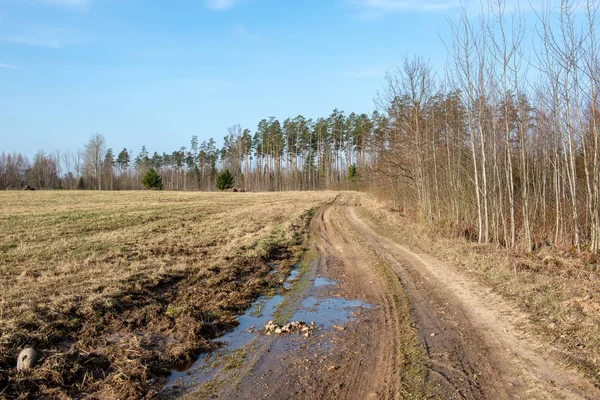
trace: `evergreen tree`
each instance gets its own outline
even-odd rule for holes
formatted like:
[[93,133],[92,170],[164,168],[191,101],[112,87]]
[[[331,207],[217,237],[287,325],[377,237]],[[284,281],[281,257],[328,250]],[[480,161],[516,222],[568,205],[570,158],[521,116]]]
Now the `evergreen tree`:
[[148,167],[150,163],[150,159],[145,145],[143,145],[140,154],[136,157],[135,162],[135,168],[138,170],[143,169]]
[[124,171],[129,167],[130,163],[130,157],[128,152],[126,148],[123,148],[123,149],[119,154],[117,158],[116,162],[118,166],[121,171]]
[[151,189],[162,190],[163,188],[162,178],[154,168],[150,168],[145,175],[142,180],[142,184],[148,188],[149,189]]
[[347,179],[351,181],[353,181],[356,179],[357,175],[357,169],[355,164],[353,164],[349,166],[347,175]]
[[233,176],[228,169],[227,169],[217,176],[216,184],[217,188],[217,189],[222,190],[233,188],[234,184],[234,178]]
[[106,153],[104,159],[104,166],[112,168],[113,167],[115,162],[114,158],[113,149],[111,148],[109,148]]
[[107,188],[113,190],[113,171],[115,163],[115,160],[112,148],[109,148],[106,152],[103,165],[104,173],[103,181],[105,182],[105,189]]

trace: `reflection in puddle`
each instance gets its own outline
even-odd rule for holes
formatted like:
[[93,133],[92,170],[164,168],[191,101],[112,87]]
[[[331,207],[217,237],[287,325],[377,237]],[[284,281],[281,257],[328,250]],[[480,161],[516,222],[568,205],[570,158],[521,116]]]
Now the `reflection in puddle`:
[[313,286],[316,287],[320,287],[330,285],[334,285],[337,283],[336,282],[326,278],[322,277],[317,277],[314,282]]
[[[275,312],[283,299],[283,295],[276,295],[269,298],[263,297],[259,298],[245,313],[238,317],[239,324],[234,330],[215,340],[224,346],[215,352],[202,355],[198,360],[188,365],[183,365],[173,370],[166,386],[168,392],[187,387],[185,386],[202,384],[212,378],[219,371],[214,366],[220,357],[232,354],[246,345],[256,336],[256,332],[262,329],[267,322],[273,319]],[[284,284],[285,289],[289,290],[293,282],[297,279],[300,272],[299,267],[295,264]],[[269,264],[272,269],[277,264]]]
[[294,313],[292,320],[297,321],[314,321],[321,329],[330,329],[335,325],[340,325],[350,320],[358,309],[363,309],[370,308],[371,306],[359,300],[349,300],[341,298],[325,298],[309,297],[303,301],[300,309]]
[[282,295],[277,295],[270,298],[259,298],[251,308],[247,310],[244,314],[238,317],[239,325],[231,332],[215,340],[224,345],[222,349],[218,350],[213,353],[208,353],[203,355],[194,363],[189,368],[182,371],[174,371],[170,377],[167,386],[167,390],[184,387],[188,384],[201,384],[207,381],[217,372],[210,364],[221,356],[233,353],[249,343],[256,335],[255,331],[262,329],[267,322],[272,319],[275,311],[283,299]]
[[[236,357],[236,351],[244,352],[244,346],[248,345],[256,335],[270,320],[274,319],[274,315],[284,298],[281,294],[270,297],[261,297],[242,315],[238,317],[239,325],[231,332],[215,340],[224,346],[220,349],[214,352],[202,355],[199,359],[189,365],[181,366],[178,371],[173,371],[165,388],[165,394],[176,395],[185,393],[187,388],[196,386],[205,383],[222,371],[227,368],[224,364],[227,359]],[[335,325],[341,325],[352,319],[358,310],[372,307],[360,300],[349,300],[342,298],[321,298],[317,296],[311,296],[304,299],[292,316],[291,321],[315,322],[320,329],[329,330]],[[300,273],[299,269],[296,265],[282,286],[287,290],[291,289],[293,283],[298,280]],[[336,282],[319,276],[313,283],[312,288],[319,288],[330,285],[336,285]],[[328,351],[333,344],[328,343],[319,344],[322,351]],[[286,338],[298,337],[294,335]]]
[[283,285],[286,290],[290,290],[292,285],[297,279],[299,275],[300,271],[296,266],[294,269],[292,269],[288,277],[284,283],[283,284]]

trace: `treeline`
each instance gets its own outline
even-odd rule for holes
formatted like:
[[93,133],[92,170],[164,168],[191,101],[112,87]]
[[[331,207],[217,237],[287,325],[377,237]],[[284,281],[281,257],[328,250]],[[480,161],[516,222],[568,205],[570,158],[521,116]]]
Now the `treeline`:
[[423,58],[406,59],[403,66],[387,77],[383,90],[377,97],[378,110],[366,115],[335,110],[329,116],[310,120],[301,115],[281,122],[274,118],[262,119],[254,131],[237,126],[230,128],[220,149],[212,139],[201,143],[194,136],[189,146],[170,153],[148,153],[144,146],[137,156],[125,148],[117,154],[106,148],[102,135],[95,135],[77,154],[38,153],[32,163],[18,154],[0,156],[0,188],[20,188],[27,182],[39,188],[96,189],[139,189],[142,175],[151,167],[159,170],[166,190],[214,190],[218,171],[229,168],[238,185],[248,191],[358,188],[368,190],[395,202],[395,208],[423,222],[455,231],[473,240],[529,250],[551,244],[598,252],[600,244],[600,183],[599,136],[600,110],[598,98],[600,71],[597,25],[598,0],[581,3],[564,0],[554,9],[537,10],[537,29],[527,28],[518,11],[507,13],[503,1],[490,2],[485,12],[470,20],[465,13],[451,25],[453,34],[447,45],[449,56],[446,70],[435,72]]
[[33,163],[25,156],[19,153],[0,153],[0,189],[20,189],[27,185],[37,189],[54,190],[62,189],[75,190],[128,190],[143,189],[142,176],[151,168],[159,169],[168,190],[213,190],[214,178],[217,172],[217,162],[221,151],[216,149],[214,140],[203,142],[200,148],[197,147],[197,137],[192,138],[192,151],[186,151],[184,146],[175,152],[150,155],[144,145],[137,156],[133,156],[131,151],[124,148],[117,154],[110,148],[106,148],[105,138],[99,134],[94,134],[82,149],[72,153],[68,151],[49,153],[40,150],[35,156]]
[[57,151],[53,153],[37,152],[33,164],[22,154],[0,154],[0,189],[19,189],[26,185],[41,189],[70,189],[119,190],[142,189],[141,179],[151,167],[160,172],[165,190],[215,190],[216,178],[220,170],[229,169],[236,179],[236,185],[249,191],[292,190],[315,190],[347,182],[349,166],[357,164],[364,168],[366,164],[368,140],[375,120],[383,118],[377,111],[372,116],[352,113],[347,116],[341,111],[335,109],[329,117],[314,120],[299,116],[287,119],[282,123],[273,117],[261,121],[254,133],[237,125],[230,128],[219,149],[213,139],[199,143],[198,136],[193,136],[188,147],[184,146],[175,151],[150,154],[144,145],[138,155],[125,148],[117,153],[111,148],[107,148],[105,138],[99,134],[94,134],[81,150],[74,153]]

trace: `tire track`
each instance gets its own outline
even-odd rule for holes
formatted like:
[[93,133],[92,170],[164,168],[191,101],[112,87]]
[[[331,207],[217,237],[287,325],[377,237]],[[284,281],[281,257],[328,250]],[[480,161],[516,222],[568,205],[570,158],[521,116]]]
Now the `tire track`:
[[353,207],[347,207],[346,212],[347,222],[365,237],[371,247],[379,249],[379,254],[386,258],[401,281],[411,300],[414,319],[421,339],[427,349],[429,376],[436,398],[495,399],[600,399],[600,393],[580,372],[565,368],[551,358],[548,348],[534,338],[527,335],[517,327],[526,324],[526,316],[513,309],[497,295],[466,278],[445,264],[426,255],[417,253],[375,232],[371,225],[358,217]]
[[[347,323],[340,331],[318,332],[311,341],[290,342],[290,338],[270,337],[258,353],[249,357],[247,370],[238,378],[239,384],[223,391],[217,398],[260,398],[282,399],[295,398],[330,399],[471,399],[600,399],[600,393],[582,374],[562,366],[551,357],[548,347],[518,328],[528,322],[526,316],[518,312],[490,290],[466,278],[449,266],[424,254],[419,254],[379,233],[376,226],[358,216],[356,205],[360,203],[360,194],[345,194],[320,211],[313,220],[313,237],[317,260],[306,275],[312,283],[318,275],[338,282],[327,296],[361,300],[374,306],[359,312],[355,320]],[[407,355],[406,351],[417,336],[423,348],[422,354]],[[322,290],[312,285],[297,295],[302,299],[318,295]],[[409,376],[404,373],[412,368],[425,372]]]

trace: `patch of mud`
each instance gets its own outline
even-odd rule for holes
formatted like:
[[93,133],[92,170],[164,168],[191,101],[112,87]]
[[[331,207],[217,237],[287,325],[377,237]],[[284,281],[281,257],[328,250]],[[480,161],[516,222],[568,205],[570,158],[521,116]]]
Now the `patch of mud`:
[[[328,332],[345,329],[343,325],[357,318],[360,311],[371,308],[373,306],[360,300],[343,298],[336,294],[337,282],[328,278],[320,276],[313,280],[314,274],[306,273],[296,266],[283,283],[283,290],[275,296],[259,298],[244,314],[238,317],[239,325],[232,331],[216,340],[221,348],[211,353],[202,355],[198,360],[173,372],[162,394],[167,397],[177,397],[193,392],[193,390],[211,382],[218,381],[228,382],[231,371],[229,365],[235,365],[234,369],[239,368],[239,364],[246,362],[258,342],[254,341],[259,335],[265,339],[270,333],[262,328],[276,317],[279,309],[284,308],[284,293],[294,296],[301,296],[301,300],[293,306],[292,311],[285,320],[292,321],[305,321],[309,331],[314,331],[317,336],[322,335],[317,331],[323,331],[323,340],[306,342],[310,348],[319,347],[322,352],[333,351],[333,343]],[[269,351],[284,346],[290,346],[285,352],[292,354],[311,334],[302,332],[302,335],[273,335]],[[295,292],[296,284],[305,289]],[[307,288],[300,282],[307,282],[311,283]],[[316,264],[310,267],[316,269]]]
[[220,370],[215,366],[217,360],[225,355],[233,353],[250,343],[255,336],[257,331],[261,329],[266,323],[272,319],[275,312],[283,299],[282,295],[276,295],[269,298],[261,298],[249,309],[242,315],[238,317],[239,325],[234,330],[218,339],[216,341],[222,345],[222,348],[213,353],[208,353],[203,355],[194,363],[186,367],[173,371],[165,388],[166,393],[174,395],[187,387],[198,385],[208,381]]
[[[280,293],[270,297],[262,296],[243,314],[238,317],[239,325],[232,331],[213,341],[222,347],[213,353],[204,354],[196,360],[175,367],[163,391],[167,395],[175,396],[184,393],[186,388],[192,387],[203,384],[211,379],[222,369],[219,365],[219,359],[234,353],[250,343],[265,324],[274,318],[274,315],[284,298]],[[289,275],[283,284],[284,290],[290,290],[292,286],[298,279],[300,272],[298,265],[294,265]],[[271,273],[277,273],[277,264],[268,264],[272,269]]]

